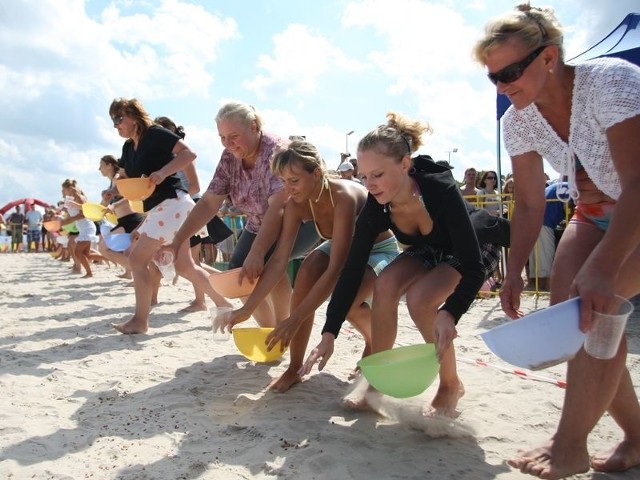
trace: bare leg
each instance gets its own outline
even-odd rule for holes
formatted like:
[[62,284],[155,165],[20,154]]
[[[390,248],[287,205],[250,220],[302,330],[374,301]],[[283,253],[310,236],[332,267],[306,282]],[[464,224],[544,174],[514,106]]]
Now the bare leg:
[[[371,308],[367,302],[372,300],[374,286],[377,276],[371,267],[367,267],[359,290],[353,303],[351,308],[347,314],[347,319],[351,324],[362,336],[365,344],[361,358],[372,354],[371,314]],[[360,372],[359,368],[355,367],[348,376],[349,381],[358,376]]]
[[[604,361],[592,358],[581,349],[573,360],[568,362],[567,377],[567,388],[561,417],[556,433],[548,442],[540,447],[525,451],[509,461],[510,465],[532,475],[547,479],[560,479],[574,474],[588,471],[590,465],[587,447],[587,436],[607,409],[625,433],[625,440],[607,454],[599,455],[592,459],[593,468],[605,470],[627,468],[640,464],[640,409],[626,366],[626,342],[613,359]],[[592,226],[570,224],[563,236],[557,252],[551,277],[551,305],[567,298],[569,285],[584,261],[602,237],[602,233]],[[637,250],[627,261],[619,276],[616,290],[627,297],[637,293],[640,286],[637,272],[640,265],[640,254]]]
[[125,334],[144,333],[148,330],[148,322],[153,291],[151,276],[149,269],[149,265],[153,255],[160,246],[159,240],[153,239],[144,234],[142,234],[130,254],[129,258],[134,280],[134,287],[136,303],[134,316],[126,322],[112,325],[115,329]]
[[[180,310],[182,312],[186,312],[207,311],[207,307],[204,290],[197,285],[196,283],[192,283],[194,291],[195,296],[191,303],[186,307]],[[200,249],[201,245],[199,244],[191,248],[190,252],[195,265],[202,267],[200,260]]]
[[209,273],[199,266],[195,265],[188,246],[188,242],[184,242],[180,247],[175,263],[176,272],[191,282],[194,286],[194,288],[204,292],[212,299],[216,306],[234,306],[229,301],[214,290],[209,281]]
[[285,271],[279,281],[271,291],[268,297],[272,305],[276,323],[289,317],[291,304],[292,288],[287,274]]
[[[289,348],[290,352],[290,364],[285,372],[277,379],[272,382],[269,386],[270,389],[282,393],[286,391],[295,384],[302,380],[298,372],[304,361],[304,357],[313,325],[314,316],[310,315],[301,321],[300,326],[292,340]],[[296,280],[296,284],[291,299],[291,312],[295,310],[318,279],[326,269],[329,263],[329,257],[321,252],[317,251],[309,254],[301,266]]]
[[[427,271],[419,262],[411,258],[402,258],[394,261],[381,272],[374,285],[373,303],[371,311],[371,352],[375,353],[392,348],[397,335],[397,325],[398,305],[402,296],[413,282]],[[367,396],[380,394],[370,386],[367,391],[344,399],[343,404],[347,408],[359,410],[371,409]]]
[[80,241],[76,242],[74,251],[76,257],[86,272],[84,278],[92,277],[93,276],[89,260],[90,246],[90,242],[86,241]]
[[[621,426],[625,434],[624,440],[606,452],[598,453],[591,458],[591,467],[597,471],[610,472],[623,471],[640,464],[640,418],[636,413],[640,409],[628,369],[624,368],[617,392],[609,408],[609,412],[617,423]],[[626,339],[620,349],[626,350]]]
[[[417,280],[409,288],[406,296],[409,313],[424,339],[428,343],[434,343],[433,329],[438,307],[446,300],[460,280],[460,274],[447,264],[440,264]],[[455,351],[453,344],[444,354],[441,361],[439,372],[439,385],[438,390],[430,406],[424,410],[424,414],[454,416],[458,400],[464,395],[464,387],[457,374]]]

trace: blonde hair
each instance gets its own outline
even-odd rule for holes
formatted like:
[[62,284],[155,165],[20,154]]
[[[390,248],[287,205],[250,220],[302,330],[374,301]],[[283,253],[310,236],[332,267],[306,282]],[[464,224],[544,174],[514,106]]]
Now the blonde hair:
[[517,5],[513,11],[490,20],[485,26],[484,35],[477,41],[472,53],[476,61],[484,65],[488,54],[497,47],[511,40],[515,41],[527,49],[532,51],[541,46],[554,45],[559,49],[560,62],[564,59],[562,26],[557,19],[552,8],[548,7],[532,7],[528,2]]
[[296,140],[290,143],[286,148],[277,152],[273,159],[271,166],[272,172],[277,175],[282,175],[285,168],[290,168],[294,164],[300,167],[310,174],[319,168],[324,178],[327,175],[325,163],[316,147],[308,141]]
[[390,112],[386,114],[387,119],[387,123],[377,127],[365,135],[358,144],[358,152],[370,150],[374,150],[382,154],[396,157],[400,160],[406,155],[410,155],[418,149],[423,144],[422,137],[425,133],[432,133],[432,129],[428,123],[409,119],[400,114],[394,112]]
[[215,123],[232,118],[238,120],[245,125],[248,126],[254,121],[256,125],[257,131],[262,131],[263,124],[262,119],[253,106],[244,103],[236,102],[229,102],[220,108],[215,118]]

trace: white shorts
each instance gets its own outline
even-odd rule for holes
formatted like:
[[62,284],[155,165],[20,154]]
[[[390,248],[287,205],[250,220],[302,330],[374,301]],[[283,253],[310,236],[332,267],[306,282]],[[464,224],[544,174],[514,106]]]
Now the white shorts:
[[551,274],[552,265],[556,250],[554,229],[546,226],[543,226],[539,234],[536,244],[529,257],[529,278],[549,278]]
[[[141,234],[145,234],[149,237],[160,241],[162,245],[167,245],[171,243],[177,231],[185,220],[195,205],[195,203],[187,193],[178,190],[176,198],[166,199],[148,212],[145,219],[137,231]],[[204,225],[200,232],[195,235],[208,236]]]

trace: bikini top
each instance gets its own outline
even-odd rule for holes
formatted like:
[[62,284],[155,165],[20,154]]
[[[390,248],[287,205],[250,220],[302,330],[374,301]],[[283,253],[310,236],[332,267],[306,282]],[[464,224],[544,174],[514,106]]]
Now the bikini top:
[[[316,220],[312,202],[310,198],[308,200],[311,211],[315,228],[320,238],[326,241],[332,239],[329,237],[325,237],[320,231]],[[319,193],[318,201],[322,193],[326,186],[329,193],[331,203],[332,207],[335,207],[334,200],[333,202],[332,192],[330,187],[326,178],[324,178],[322,183],[320,195]]]

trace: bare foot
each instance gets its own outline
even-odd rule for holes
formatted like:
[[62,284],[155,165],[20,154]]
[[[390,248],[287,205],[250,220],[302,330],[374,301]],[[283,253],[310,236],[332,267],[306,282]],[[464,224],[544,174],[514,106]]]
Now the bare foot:
[[523,473],[532,475],[547,480],[556,480],[576,474],[589,471],[589,459],[586,444],[575,444],[578,442],[573,442],[565,447],[563,450],[554,445],[553,439],[543,446],[528,451],[520,452],[518,456],[509,460],[509,465],[519,470]]
[[361,375],[361,371],[360,367],[356,366],[348,375],[347,379],[350,381],[355,379],[359,377]]
[[462,382],[458,381],[458,385],[453,387],[444,385],[440,385],[436,394],[430,406],[426,407],[423,412],[423,415],[428,416],[440,416],[455,417],[457,404],[460,398],[464,395],[465,391]]
[[143,321],[139,321],[133,318],[127,322],[122,323],[118,324],[112,324],[113,328],[124,334],[129,334],[146,333],[148,330],[148,323]]
[[373,387],[367,384],[367,383],[363,378],[357,381],[356,386],[352,392],[342,400],[342,406],[350,410],[378,412],[375,405],[379,405],[383,395]]
[[268,388],[276,392],[283,393],[297,383],[301,382],[302,378],[297,372],[298,369],[294,369],[290,366],[281,376],[281,377],[273,381],[269,384]]
[[630,440],[624,440],[608,451],[594,455],[591,459],[591,466],[595,471],[606,472],[617,472],[626,470],[635,466],[640,465],[640,443],[635,443]]
[[131,274],[129,271],[125,271],[125,272],[119,275],[117,275],[118,278],[127,279],[131,280],[132,279],[132,275]]
[[183,312],[187,313],[188,312],[207,311],[208,309],[206,303],[203,303],[192,301],[189,305],[180,310],[179,312]]
[[88,273],[86,274],[81,278],[89,278],[93,277],[93,274],[92,273]]

